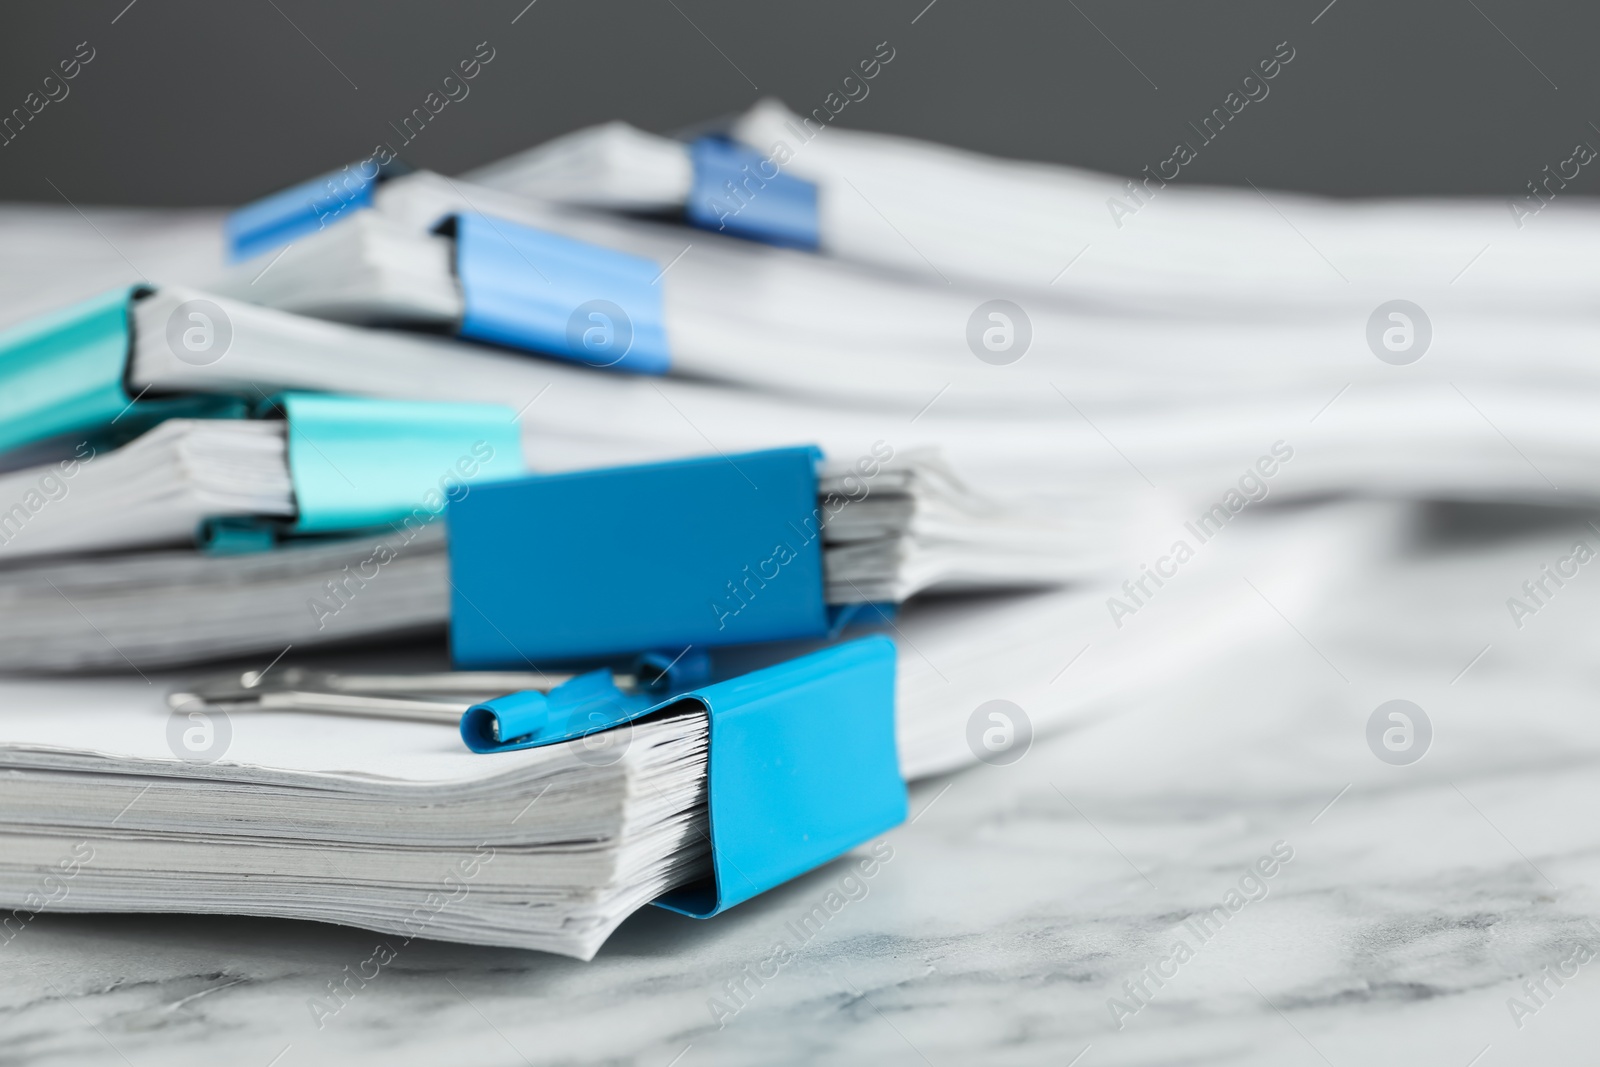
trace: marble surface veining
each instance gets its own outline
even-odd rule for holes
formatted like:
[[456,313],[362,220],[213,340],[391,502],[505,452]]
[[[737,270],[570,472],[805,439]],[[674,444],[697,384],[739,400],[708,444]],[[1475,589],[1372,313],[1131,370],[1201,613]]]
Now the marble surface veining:
[[[40,915],[0,949],[0,1064],[621,1064],[661,1067],[766,1063],[1435,1065],[1465,1067],[1593,1061],[1600,993],[1600,935],[1600,725],[1592,697],[1600,687],[1600,579],[1587,568],[1518,627],[1506,601],[1586,530],[1584,516],[1525,513],[1519,527],[1437,536],[1485,524],[1457,511],[1313,613],[1285,621],[1279,633],[1117,714],[1041,741],[1016,765],[972,768],[915,787],[912,821],[883,838],[893,855],[867,883],[849,883],[841,860],[704,924],[651,908],[638,913],[589,964],[528,952],[414,941],[331,1016],[311,1009],[328,984],[372,957],[377,934],[317,924],[238,918]],[[93,228],[66,207],[0,210],[15,255],[0,255],[5,323],[140,277],[203,280],[218,269],[217,215],[96,210]],[[1433,720],[1431,751],[1409,767],[1382,763],[1367,746],[1366,721],[1380,702],[1415,700]]]
[[[635,1064],[653,1067],[772,1063],[1437,1065],[1451,1067],[1590,1061],[1600,1000],[1600,879],[1600,720],[1593,714],[1600,579],[1585,572],[1518,629],[1504,601],[1583,528],[1581,518],[1548,512],[1523,529],[1439,539],[1424,528],[1389,561],[1266,640],[1117,715],[1043,740],[1011,767],[981,766],[916,786],[912,821],[882,839],[893,856],[859,884],[841,860],[706,923],[648,908],[628,921],[591,964],[527,952],[414,941],[331,1016],[310,1008],[327,984],[372,955],[377,935],[310,923],[245,919],[42,915],[0,950],[0,1062],[55,1064]],[[1367,747],[1366,722],[1376,705],[1400,696],[1426,709],[1435,731],[1428,755],[1407,767],[1385,764]]]

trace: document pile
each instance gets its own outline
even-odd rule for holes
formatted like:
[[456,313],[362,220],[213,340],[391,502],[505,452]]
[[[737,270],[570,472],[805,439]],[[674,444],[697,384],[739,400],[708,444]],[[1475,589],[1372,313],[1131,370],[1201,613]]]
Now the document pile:
[[[712,872],[708,817],[708,715],[701,705],[552,746],[480,753],[467,749],[454,723],[468,703],[498,689],[561,684],[560,675],[419,675],[413,647],[360,658],[338,689],[320,675],[279,665],[220,680],[156,673],[104,679],[0,679],[0,896],[24,924],[40,911],[130,911],[253,914],[337,922],[394,935],[526,947],[589,959],[627,914],[677,888],[686,893]],[[1141,620],[1142,629],[1107,633],[1101,596],[1069,589],[981,599],[947,598],[909,607],[897,623],[889,755],[906,781],[984,759],[1006,763],[1022,756],[1034,736],[1076,719],[1106,714],[1164,687],[1235,642],[1257,640],[1280,624],[1235,576],[1243,559],[1284,610],[1301,614],[1391,532],[1390,516],[1345,507],[1284,519],[1245,534],[1175,594],[1167,613]],[[852,756],[865,743],[862,699],[873,687],[838,669],[821,677],[847,679],[841,712],[821,742],[827,797],[848,790]],[[990,750],[972,739],[970,721],[980,705],[1018,735],[1016,745]],[[746,648],[725,666],[735,676],[764,655]],[[427,696],[403,709],[381,705],[398,691]],[[1334,562],[1328,571],[1311,574],[1300,563],[1309,554]],[[757,878],[756,864],[739,853],[738,866]],[[752,803],[748,786],[731,800]]]
[[[539,413],[559,452],[577,435],[618,463],[683,453],[703,430],[725,449],[754,449],[812,439],[833,455],[859,452],[875,438],[937,446],[967,479],[991,491],[1124,496],[1131,468],[1178,496],[1202,501],[1243,456],[1293,434],[1299,458],[1285,493],[1369,492],[1552,499],[1559,490],[1600,493],[1592,457],[1600,439],[1588,412],[1600,382],[1584,353],[1600,342],[1585,264],[1597,213],[1575,205],[1560,227],[1518,229],[1502,204],[1454,202],[1365,205],[1172,186],[1119,227],[1105,211],[1124,183],[1064,168],[1007,163],[895,138],[827,129],[784,166],[784,179],[811,187],[809,244],[749,224],[771,205],[795,203],[761,175],[771,108],[758,107],[711,151],[609,126],[481,171],[482,184],[420,172],[384,180],[329,225],[301,207],[300,229],[263,276],[267,252],[213,285],[220,293],[302,314],[476,341],[479,345],[610,369],[603,395],[547,366],[539,378],[506,368],[526,399],[551,382],[565,401]],[[683,435],[675,452],[626,434],[604,411],[660,405],[664,396],[678,411],[655,432]],[[710,226],[695,197],[739,206],[740,228]],[[463,377],[446,396],[487,400],[487,391]],[[416,395],[401,379],[346,387]],[[897,237],[855,191],[910,228]],[[626,374],[647,376],[648,387],[615,381]]]
[[351,924],[394,934],[526,947],[589,958],[623,917],[675,886],[703,877],[708,868],[705,810],[706,716],[687,714],[635,728],[620,756],[596,757],[579,746],[555,746],[484,758],[467,751],[451,726],[286,712],[170,719],[193,750],[216,760],[176,759],[167,740],[168,719],[130,688],[61,683],[45,694],[41,686],[7,686],[0,750],[0,900],[25,908],[30,892],[74,910],[207,912],[273,915]]
[[[562,365],[441,338],[332,323],[166,286],[117,291],[10,330],[0,346],[0,447],[13,469],[0,481],[0,654],[3,669],[140,668],[445,627],[449,610],[443,534],[425,529],[477,486],[525,474],[531,454],[547,469],[596,466],[618,453],[657,457],[692,450],[656,432],[663,420],[629,418],[617,405],[623,379],[594,368]],[[1069,515],[970,489],[933,447],[897,449],[881,438],[821,462],[816,492],[828,604],[899,602],[920,592],[1046,585],[1102,572],[1117,552],[1122,513]],[[528,439],[507,397],[528,397],[524,410],[556,386],[558,398],[536,409]],[[666,393],[654,394],[675,431],[685,426],[706,447]],[[786,422],[798,436],[810,421],[791,411]],[[595,443],[610,429],[629,444]]]
[[[297,510],[285,452],[285,421],[171,419],[124,447],[81,464],[75,478],[41,467],[0,476],[0,491],[19,501],[34,487],[49,504],[26,518],[0,522],[0,670],[142,669],[379,637],[443,633],[449,619],[450,586],[445,527],[422,502],[381,529],[286,538],[269,551],[241,551],[229,539],[272,533],[272,527],[226,524],[225,517],[292,520]],[[1029,518],[972,492],[934,455],[923,453],[874,461],[872,480],[842,463],[823,461],[817,486],[827,604],[898,603],[920,593],[1032,587],[1064,582],[1106,570],[1116,558],[1117,524],[1088,518],[1074,523]]]
[[[1530,221],[1565,183],[1550,175],[1527,201],[1397,200],[1352,204],[1297,195],[1193,186],[1165,166],[1149,167],[1135,180],[1064,166],[1011,162],[904,137],[854,131],[793,113],[776,100],[764,100],[728,124],[724,135],[684,144],[616,122],[575,132],[462,176],[499,192],[627,213],[677,213],[707,229],[799,245],[830,256],[944,282],[963,278],[1012,290],[1043,292],[1058,284],[1098,299],[1184,311],[1259,310],[1266,300],[1305,306],[1380,289],[1492,302],[1497,309],[1586,307],[1596,271],[1581,251],[1600,236],[1600,212],[1591,205],[1564,204],[1560,225],[1534,226]],[[811,202],[805,226],[773,231],[764,201],[803,197]],[[1300,255],[1283,254],[1290,241],[1299,245]],[[1285,217],[1306,235],[1298,239]]]
[[[704,919],[868,842],[907,818],[907,782],[972,763],[1020,760],[1036,733],[1148,700],[1205,659],[1279,627],[1395,535],[1395,510],[1357,496],[1555,500],[1600,494],[1589,235],[1600,215],[1507,243],[1482,203],[1355,205],[1138,183],[810,124],[766,102],[713,136],[685,144],[615,124],[577,133],[462,178],[357,166],[247,205],[225,221],[232,268],[105,292],[0,333],[0,672],[0,903],[21,909],[229,912],[342,922],[398,935],[526,947],[590,958],[627,914],[650,902]],[[1323,501],[1301,510],[1257,507],[1267,498]],[[196,665],[232,659],[223,676],[195,678]]]

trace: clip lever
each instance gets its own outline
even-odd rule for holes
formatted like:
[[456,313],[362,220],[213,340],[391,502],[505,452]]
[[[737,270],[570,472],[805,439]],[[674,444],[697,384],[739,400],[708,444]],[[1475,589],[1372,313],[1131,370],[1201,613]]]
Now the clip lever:
[[[485,698],[496,698],[497,705],[516,710],[517,736],[529,733],[522,725],[552,701],[559,708],[574,708],[586,701],[581,714],[589,715],[591,703],[618,700],[657,702],[673,691],[702,684],[710,667],[705,653],[687,649],[672,660],[657,652],[642,655],[629,672],[593,671],[583,674],[559,672],[467,671],[423,673],[344,673],[289,667],[274,672],[254,671],[205,677],[171,692],[166,700],[173,711],[291,711],[434,722],[466,726],[463,716]],[[500,726],[497,718],[492,726],[482,726],[498,745]],[[591,717],[583,734],[597,728]]]
[[[259,671],[205,677],[171,692],[167,699],[172,710],[254,711],[258,710],[311,712],[455,724],[475,699],[523,690],[555,688],[571,679],[573,675],[514,672],[445,672],[426,674],[352,674],[285,668],[269,676]],[[617,680],[631,686],[632,677],[624,675]]]

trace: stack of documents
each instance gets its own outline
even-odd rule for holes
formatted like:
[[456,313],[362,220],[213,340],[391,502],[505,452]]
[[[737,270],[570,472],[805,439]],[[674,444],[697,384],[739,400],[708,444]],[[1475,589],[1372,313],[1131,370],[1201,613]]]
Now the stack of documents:
[[[936,444],[964,478],[992,493],[1116,494],[1131,477],[1201,504],[1237,478],[1237,466],[1281,440],[1297,450],[1293,472],[1274,487],[1281,496],[1352,492],[1521,500],[1597,494],[1596,432],[1588,413],[1600,390],[1587,350],[1600,341],[1600,323],[1577,298],[1543,308],[1536,295],[1511,306],[1444,283],[1421,312],[1382,312],[1396,293],[1339,282],[1312,301],[1264,296],[1242,307],[1153,297],[1152,309],[1087,298],[1063,285],[1019,296],[1021,312],[984,312],[994,290],[958,275],[941,284],[874,267],[627,216],[599,217],[420,172],[382,184],[368,209],[296,241],[263,277],[254,262],[221,286],[230,293],[311,314],[449,333],[471,314],[470,288],[446,269],[461,237],[431,229],[453,213],[492,212],[491,242],[517,240],[518,226],[653,264],[642,281],[656,300],[669,354],[667,378],[643,387],[615,371],[581,380],[550,366],[538,377],[504,359],[491,370],[486,348],[469,361],[531,399],[554,380],[568,402],[533,410],[528,433],[548,435],[544,458],[567,452],[628,462],[673,454],[657,441],[601,439],[625,425],[688,441],[702,433],[727,450],[769,447],[806,436],[834,454],[857,450],[892,426],[896,444]],[[364,264],[361,281],[328,303],[317,283],[321,261]],[[1021,330],[1026,320],[1027,345],[991,363],[980,348],[984,322]],[[511,256],[509,274],[533,301],[549,291],[540,267]],[[158,378],[200,380],[162,364],[158,353],[140,372]],[[620,403],[645,417],[621,422],[598,415]],[[1430,289],[1432,276],[1415,267],[1407,295]],[[1394,355],[1385,346],[1396,330],[1415,350]],[[480,390],[465,373],[446,389]],[[430,270],[426,301],[411,296]]]
[[[1114,515],[1131,486],[1152,485],[1197,504],[1225,491],[1248,465],[1280,439],[1297,452],[1279,493],[1373,492],[1434,498],[1551,499],[1573,491],[1600,498],[1600,428],[1590,414],[1600,395],[1600,374],[1583,353],[1600,341],[1600,320],[1502,321],[1472,327],[1449,349],[1403,369],[1380,362],[1366,346],[1357,320],[1339,341],[1314,325],[1301,330],[1316,346],[1264,346],[1238,339],[1246,332],[1212,327],[1215,351],[1201,356],[1183,344],[1180,323],[1168,345],[1128,346],[1119,361],[1060,351],[1054,369],[1042,358],[1032,378],[1010,375],[1029,365],[985,366],[963,347],[960,322],[951,322],[942,355],[924,355],[916,393],[872,354],[853,355],[850,367],[832,364],[830,343],[816,339],[791,359],[774,361],[772,374],[823,383],[807,393],[832,391],[836,399],[686,379],[629,376],[418,333],[359,328],[217,298],[233,323],[233,341],[227,357],[207,365],[188,364],[152,335],[179,304],[204,294],[168,286],[135,304],[136,334],[129,374],[136,387],[247,396],[287,388],[521,404],[526,452],[544,469],[570,469],[704,453],[708,438],[722,451],[751,450],[814,440],[830,456],[864,455],[881,439],[900,449],[934,446],[965,481],[996,497],[1092,498]],[[969,397],[980,404],[1014,398],[1011,411],[962,409],[960,398],[982,372]],[[765,358],[760,332],[752,332],[738,359],[754,368]],[[916,310],[896,311],[902,333],[915,334]],[[799,253],[738,243],[758,255],[798,257]],[[895,402],[863,401],[868,392]]]
[[[0,515],[0,563],[33,556],[192,542],[198,527],[206,518],[249,515],[292,517],[296,512],[285,442],[285,423],[272,421],[168,419],[122,448],[101,453],[87,452],[70,463],[70,474],[55,463],[0,474],[0,500],[18,500],[8,515]],[[36,509],[23,502],[35,492],[40,502]]]
[[[160,691],[174,679],[154,673],[147,679],[0,682],[0,902],[37,911],[168,911],[273,915],[344,923],[396,935],[528,947],[589,959],[623,918],[667,889],[699,880],[708,871],[705,718],[689,714],[635,725],[596,747],[589,738],[547,748],[482,755],[467,753],[452,725],[269,711],[169,713]],[[1280,609],[1297,617],[1395,531],[1392,509],[1346,505],[1268,520],[1210,558],[1124,629],[1110,623],[1099,590],[1064,590],[913,606],[897,626],[896,716],[901,773],[912,780],[988,757],[972,728],[976,708],[995,699],[1011,701],[1015,727],[1033,736],[1070,721],[1123,711],[1218,651],[1281,629],[1282,621],[1236,576],[1242,561]],[[411,666],[417,656],[403,650],[391,662]],[[1326,561],[1316,573],[1301,565],[1307,556]]]
[[[1436,497],[1554,498],[1563,493],[1594,495],[1600,438],[1587,412],[1598,389],[1592,362],[1582,357],[1598,338],[1595,320],[1579,314],[1496,315],[1493,305],[1435,316],[1433,345],[1419,362],[1396,368],[1369,348],[1367,309],[1294,311],[1271,304],[1230,317],[1075,310],[1063,299],[1030,306],[1033,342],[1017,363],[982,363],[966,344],[977,292],[917,284],[813,255],[626,219],[586,218],[522,202],[570,239],[616,241],[627,255],[649,252],[681,375],[646,380],[443,337],[419,329],[441,329],[461,305],[459,283],[433,255],[420,276],[391,286],[376,281],[404,258],[382,251],[350,269],[350,293],[330,305],[303,310],[357,317],[381,313],[407,330],[361,329],[217,298],[233,325],[232,344],[224,358],[203,366],[179,359],[164,339],[170,318],[197,291],[168,286],[136,302],[130,388],[154,395],[192,390],[250,398],[288,387],[409,398],[479,399],[519,408],[529,461],[546,471],[814,441],[831,455],[860,454],[881,438],[900,447],[936,446],[963,479],[997,498],[1027,493],[1102,497],[1147,482],[1201,504],[1238,479],[1239,466],[1287,440],[1298,456],[1279,495],[1380,492]],[[406,246],[433,247],[452,238],[426,232],[439,203],[413,217],[386,205],[422,199],[430,179],[460,203],[483,204],[476,190],[423,173],[386,182],[375,197],[376,210],[352,212],[230,284],[294,306],[323,285],[299,280],[297,263],[310,270],[324,249],[388,233]],[[433,297],[413,299],[422,274]]]
[[823,507],[825,596],[829,604],[900,603],[922,592],[967,592],[1059,584],[1100,574],[1120,558],[1115,522],[1042,516],[972,491],[935,451],[907,452],[886,462],[869,487],[849,461],[824,461],[819,482],[819,500],[834,502],[834,508]]
[[[0,774],[0,901],[23,907],[28,895],[68,887],[57,907],[93,911],[172,911],[273,915],[352,924],[401,936],[520,946],[589,958],[623,918],[667,889],[704,875],[707,855],[704,813],[706,730],[703,714],[639,726],[616,762],[584,761],[579,745],[536,749],[487,758],[469,753],[449,726],[279,713],[250,718],[150,714],[120,686],[12,687],[7,692]],[[177,759],[166,735],[191,731],[188,749],[218,748],[217,762]]]
[[[269,657],[286,648],[443,634],[448,609],[449,588],[444,527],[435,523],[419,530],[293,541],[267,551],[215,555],[192,547],[45,559],[0,567],[0,670],[18,672],[130,671],[264,653]],[[378,578],[363,582],[358,595],[331,600],[328,585],[365,572]]]
[[[617,377],[430,336],[328,322],[167,286],[115,292],[0,337],[0,374],[20,385],[0,399],[0,439],[6,458],[69,447],[72,456],[0,475],[0,633],[0,666],[15,670],[134,669],[443,628],[449,613],[442,535],[425,531],[474,482],[518,476],[532,455],[548,468],[593,466],[608,450],[595,439],[616,433],[651,458],[704,450],[709,440],[663,390],[650,389],[662,406],[653,419],[634,419],[618,405]],[[828,604],[897,603],[922,592],[1038,587],[1102,573],[1119,552],[1127,508],[1070,515],[1052,508],[1028,508],[967,486],[936,449],[853,437],[819,471],[817,514],[822,517],[824,595]],[[503,403],[526,393],[525,412],[557,383],[562,393],[541,408],[567,425],[519,441],[519,411]],[[760,433],[794,440],[821,428],[805,408],[768,421]],[[207,404],[234,417],[176,418],[163,415]],[[30,374],[46,379],[57,397],[24,387]],[[153,426],[118,448],[111,445],[153,419]],[[91,359],[103,387],[82,372]],[[677,436],[659,432],[666,412]],[[749,397],[718,392],[734,405]],[[581,526],[582,514],[555,518]]]
[[[263,275],[264,257],[242,265],[215,286],[222,295],[322,318],[439,331],[456,330],[473,303],[460,276],[458,237],[429,231],[451,215],[485,213],[490,242],[515,241],[527,230],[560,236],[608,253],[640,258],[665,338],[671,373],[822,402],[916,412],[944,387],[940,407],[987,417],[1060,414],[1060,389],[1076,402],[1130,410],[1221,401],[1323,398],[1351,381],[1383,388],[1422,378],[1494,385],[1521,383],[1532,368],[1595,388],[1593,369],[1569,356],[1600,341],[1600,328],[1584,299],[1525,315],[1535,304],[1476,298],[1451,285],[1423,295],[1426,279],[1373,291],[1341,283],[1312,305],[1288,304],[1262,284],[1242,309],[1158,300],[1152,309],[1088,300],[1063,285],[1014,296],[1008,348],[990,354],[972,323],[1007,326],[981,310],[995,301],[993,283],[959,278],[947,283],[641,219],[579,213],[419,172],[381,185],[370,211],[357,212],[290,245]],[[1399,375],[1373,353],[1367,323],[1375,308],[1398,297],[1422,302],[1427,323],[1413,322],[1426,359]],[[509,279],[534,303],[553,292],[549,266],[527,252],[506,258]]]
[[[296,508],[284,453],[284,422],[245,420],[168,420],[125,447],[93,458],[68,482],[56,477],[53,466],[0,475],[0,492],[59,485],[65,493],[19,522],[1,516],[0,583],[0,670],[140,669],[337,642],[444,630],[450,599],[443,524],[408,520],[363,533],[289,539],[270,551],[220,552],[193,546],[201,520],[226,516],[293,517]],[[1120,557],[1117,523],[1040,518],[985,498],[962,484],[935,453],[910,453],[886,459],[869,484],[845,461],[824,462],[818,484],[826,600],[829,604],[898,603],[920,593],[1006,589],[1056,584],[1101,573]]]
[[1184,141],[1133,180],[1071,167],[1004,160],[903,137],[851,130],[766,100],[732,122],[727,131],[748,157],[721,182],[697,174],[694,147],[615,123],[576,132],[463,176],[493,189],[565,203],[638,213],[680,212],[731,232],[771,194],[768,182],[777,172],[815,185],[814,246],[824,254],[926,278],[941,285],[964,279],[1019,292],[1065,290],[1126,306],[1251,314],[1266,303],[1301,306],[1403,296],[1489,302],[1499,309],[1575,310],[1589,307],[1596,274],[1588,252],[1600,238],[1600,211],[1561,193],[1586,151],[1565,176],[1548,173],[1523,196],[1509,200],[1379,201],[1355,204],[1291,194],[1192,186],[1182,168],[1219,132],[1181,131]]
[[[668,891],[717,880],[728,820],[713,817],[719,766],[779,783],[818,745],[841,792],[874,727],[900,809],[906,781],[998,757],[991,725],[1020,738],[1137,705],[1206,660],[1307,614],[1324,589],[1396,537],[1398,509],[1368,500],[1277,510],[1267,502],[1332,496],[1600,500],[1600,376],[1587,244],[1600,220],[1507,243],[1483,204],[1363,207],[1135,183],[828,128],[763,103],[713,143],[680,144],[617,126],[583,132],[465,179],[381,174],[335,212],[275,197],[301,229],[254,233],[260,256],[201,288],[145,281],[0,338],[0,670],[24,676],[0,681],[0,903],[27,909],[234,912],[347,923],[395,935],[525,947],[590,958],[625,916]],[[608,694],[523,688],[478,705],[434,707],[444,722],[382,718],[429,688],[413,672],[451,640],[455,665],[542,669],[527,632],[573,662],[633,662],[629,700],[702,671],[737,689],[757,669],[814,658],[870,625],[882,695],[843,730],[720,730],[726,708],[678,703],[634,723]],[[388,696],[326,714],[265,703],[223,711],[176,696],[203,688],[170,668],[241,657],[240,689],[301,669],[309,652],[342,669],[362,656]],[[710,233],[706,168],[769,155],[788,137],[783,184],[754,185],[741,225]],[[1433,319],[1416,358],[1392,358],[1374,307],[1397,297],[1424,300]],[[735,491],[684,493],[650,473],[528,476],[695,457]],[[755,497],[801,520],[734,553],[717,544]],[[674,625],[683,608],[711,639],[600,645],[625,623]],[[770,448],[805,476],[756,484],[736,458]],[[760,835],[788,814],[723,792]],[[781,191],[803,210],[764,238],[757,229]],[[667,574],[695,576],[679,599],[662,596]]]

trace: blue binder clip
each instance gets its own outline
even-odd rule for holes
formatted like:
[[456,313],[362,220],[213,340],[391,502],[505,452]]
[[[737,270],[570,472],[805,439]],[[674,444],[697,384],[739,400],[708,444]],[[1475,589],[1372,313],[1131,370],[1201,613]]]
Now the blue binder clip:
[[778,165],[745,146],[715,135],[698,139],[690,145],[693,179],[685,210],[689,222],[700,228],[724,232],[764,243],[813,251],[820,245],[818,189],[815,183],[782,172]]
[[458,335],[502,346],[534,351],[592,366],[646,374],[666,374],[671,364],[659,268],[654,261],[505,220],[474,214],[456,214],[443,221],[437,231],[454,237],[456,272],[465,304]]
[[321,229],[351,213],[371,207],[377,187],[383,181],[409,172],[412,168],[397,159],[382,164],[374,158],[369,158],[261,198],[235,210],[225,219],[224,232],[231,258],[236,261],[249,259],[263,252],[289,243],[302,235]]
[[603,671],[585,675],[546,694],[515,694],[474,706],[462,719],[462,739],[476,752],[510,751],[571,741],[592,734],[599,724],[611,727],[685,713],[704,712],[709,725],[707,794],[713,873],[708,881],[672,891],[655,901],[657,905],[692,917],[707,918],[818,866],[904,821],[907,814],[907,791],[899,770],[894,717],[895,645],[885,637],[875,636],[838,645],[794,660],[686,691],[663,700],[621,693]]
[[701,647],[827,636],[831,624],[825,598],[816,447],[804,447],[522,478],[481,487],[449,507],[452,585],[451,638],[455,662],[469,668],[618,655],[641,649]]
[[[151,290],[137,286],[121,288],[23,323],[0,334],[0,454],[73,439],[106,446],[130,439],[164,419],[175,417],[240,417],[248,407],[238,398],[204,395],[151,398],[131,395],[127,383],[131,338],[130,317],[131,303]],[[16,466],[22,459],[8,456],[6,466]]]
[[670,658],[662,653],[647,653],[636,659],[625,690],[618,685],[618,676],[605,668],[579,674],[551,689],[514,692],[468,708],[458,723],[462,739],[469,749],[478,753],[510,751],[568,740],[594,740],[597,746],[607,746],[611,729],[627,723],[668,698],[711,682],[711,658],[702,651],[692,651]]

